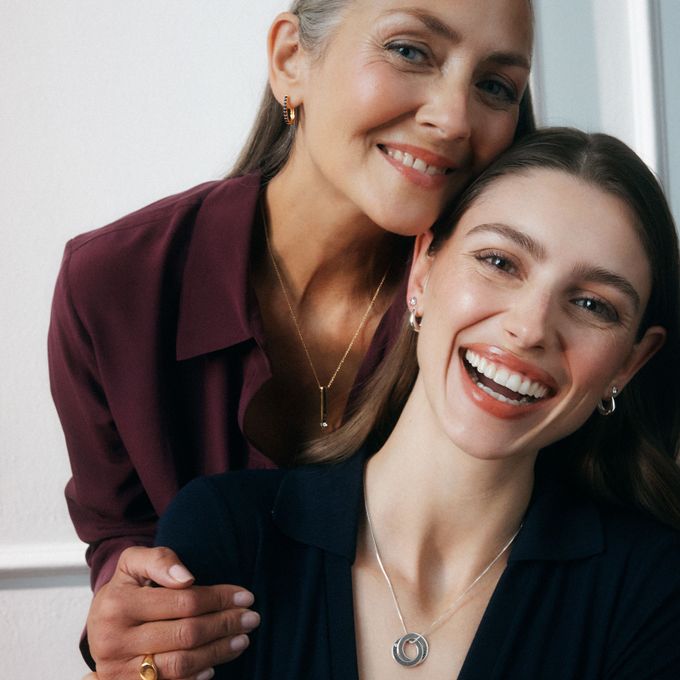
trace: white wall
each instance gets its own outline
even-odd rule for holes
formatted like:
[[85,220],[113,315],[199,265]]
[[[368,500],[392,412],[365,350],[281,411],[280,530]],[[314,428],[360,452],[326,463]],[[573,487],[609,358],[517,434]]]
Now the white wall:
[[270,18],[287,5],[286,0],[203,0],[199,3],[173,0],[0,0],[0,227],[3,245],[0,255],[0,373],[0,678],[80,678],[86,669],[76,646],[89,602],[88,574],[82,566],[84,547],[78,543],[67,514],[62,492],[69,475],[63,438],[49,394],[46,359],[46,338],[52,290],[66,240],[160,197],[225,173],[247,132],[265,81],[265,37]]
[[[0,303],[0,553],[0,677],[30,680],[52,677],[79,678],[85,670],[76,645],[89,597],[82,553],[67,516],[62,489],[69,475],[63,439],[48,391],[45,343],[52,290],[65,241],[72,235],[103,224],[154,199],[224,173],[246,134],[265,79],[264,38],[269,20],[287,0],[203,0],[199,3],[182,0],[0,0],[0,227],[4,247],[0,250],[0,284],[5,292]],[[544,122],[573,124],[623,135],[659,166],[678,206],[680,169],[680,97],[672,82],[679,59],[680,4],[673,0],[537,0],[539,32],[536,78],[540,117]],[[654,127],[665,118],[634,107],[635,93],[648,87],[644,72],[632,78],[641,39],[628,29],[650,7],[663,15],[664,107],[658,109],[671,125],[666,131]],[[667,155],[655,142],[664,137],[669,140]]]

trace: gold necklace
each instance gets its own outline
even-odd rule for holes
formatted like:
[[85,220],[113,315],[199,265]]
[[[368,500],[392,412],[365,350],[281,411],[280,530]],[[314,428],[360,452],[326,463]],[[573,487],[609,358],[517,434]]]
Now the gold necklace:
[[386,279],[389,267],[385,271],[353,336],[330,379],[325,387],[320,381],[309,351],[304,339],[302,332],[281,274],[270,244],[268,232],[268,224],[262,200],[260,206],[263,221],[266,244],[269,255],[296,330],[319,390],[320,402],[320,426],[324,431],[328,426],[328,414],[327,393],[333,384],[346,359],[365,324]]
[[[399,619],[404,633],[393,643],[392,650],[393,659],[400,665],[406,667],[413,667],[419,665],[425,661],[429,653],[429,643],[427,637],[449,620],[458,608],[462,600],[474,587],[492,568],[510,547],[522,528],[522,523],[516,532],[493,559],[459,595],[455,598],[447,608],[423,633],[409,632],[407,627],[392,583],[384,566],[378,547],[369,511],[366,490],[366,482],[364,476],[364,503],[368,529],[380,570],[386,581]],[[415,654],[406,654],[407,647],[415,646]]]

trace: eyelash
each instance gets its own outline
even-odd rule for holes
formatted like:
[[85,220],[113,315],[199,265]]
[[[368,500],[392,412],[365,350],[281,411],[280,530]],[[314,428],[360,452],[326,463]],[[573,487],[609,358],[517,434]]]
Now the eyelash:
[[[512,275],[519,270],[513,260],[503,253],[495,251],[485,251],[475,255],[475,258],[480,262],[493,269],[505,274]],[[516,272],[511,272],[499,265],[492,263],[492,260],[501,261],[510,265]]]
[[[607,302],[599,298],[592,296],[583,296],[585,297],[576,298],[571,302],[580,303],[586,303],[575,305],[588,312],[596,315],[608,322],[615,323],[620,320],[617,312],[613,306]],[[590,303],[594,303],[601,306],[601,311],[595,311],[585,306]]]
[[[395,54],[405,61],[410,64],[417,64],[422,63],[429,58],[429,55],[422,49],[406,41],[396,41],[387,43],[384,47],[386,50]],[[408,50],[416,53],[421,56],[421,60],[417,62],[405,56],[404,52]]]
[[[511,85],[497,78],[487,78],[476,83],[476,87],[489,97],[494,100],[509,104],[514,104],[518,102],[518,96],[515,88]],[[426,63],[431,58],[427,51],[407,41],[402,40],[398,40],[384,44],[384,49],[395,54],[402,60],[411,65],[418,65]],[[416,59],[406,56],[406,52],[414,53],[420,58]]]
[[[577,307],[584,310],[586,313],[594,315],[607,322],[612,323],[618,323],[620,319],[618,312],[610,303],[596,296],[589,295],[581,297],[574,298],[570,301]],[[519,273],[519,267],[514,263],[512,258],[501,252],[493,251],[485,251],[474,255],[475,259],[487,267],[502,275],[515,276]],[[599,312],[587,306],[593,304],[599,306]]]
[[[503,81],[496,79],[486,79],[477,83],[477,87],[490,97],[496,100],[499,100],[505,103],[512,104],[517,103],[518,99],[517,93],[515,89]],[[486,89],[489,85],[500,88],[501,92],[492,92]]]

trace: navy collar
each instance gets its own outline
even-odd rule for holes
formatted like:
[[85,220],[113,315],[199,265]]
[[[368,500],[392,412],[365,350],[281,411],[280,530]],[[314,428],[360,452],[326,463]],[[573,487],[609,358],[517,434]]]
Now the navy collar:
[[[363,473],[367,452],[363,449],[345,461],[336,464],[305,466],[288,471],[282,480],[273,510],[274,520],[282,531],[292,539],[344,557],[350,562],[354,562],[359,519],[363,512]],[[564,488],[555,474],[538,466],[534,489],[522,529],[511,550],[510,561],[541,560],[553,560],[558,561],[583,559],[602,552],[604,548],[603,529],[600,511],[592,500]]]

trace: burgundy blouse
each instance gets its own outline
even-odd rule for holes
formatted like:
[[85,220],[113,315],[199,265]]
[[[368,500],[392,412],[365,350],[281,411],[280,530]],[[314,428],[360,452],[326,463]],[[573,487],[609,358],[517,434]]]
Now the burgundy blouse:
[[[112,577],[121,550],[132,545],[152,545],[157,520],[179,489],[194,477],[232,469],[274,467],[273,463],[249,443],[243,433],[243,416],[252,397],[271,376],[260,317],[249,277],[251,239],[260,185],[260,176],[251,175],[233,179],[211,182],[153,204],[103,228],[76,237],[67,244],[55,291],[48,342],[51,389],[65,434],[73,475],[66,487],[67,505],[79,537],[88,544],[87,558],[95,591]],[[381,321],[358,374],[350,400],[356,397],[358,387],[376,368],[397,333],[404,313],[404,295],[398,295]]]

